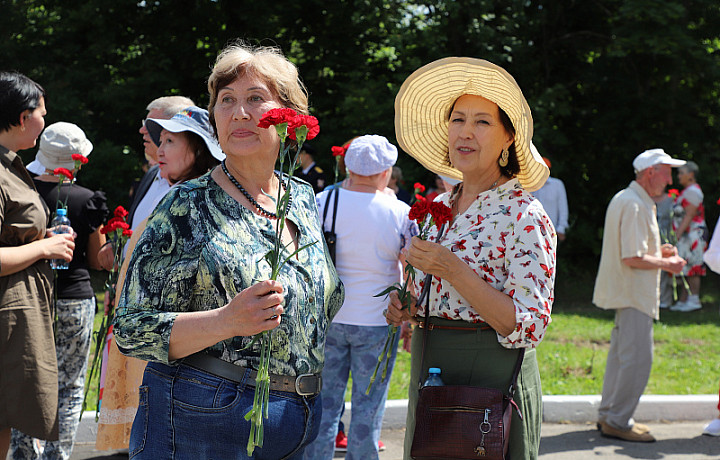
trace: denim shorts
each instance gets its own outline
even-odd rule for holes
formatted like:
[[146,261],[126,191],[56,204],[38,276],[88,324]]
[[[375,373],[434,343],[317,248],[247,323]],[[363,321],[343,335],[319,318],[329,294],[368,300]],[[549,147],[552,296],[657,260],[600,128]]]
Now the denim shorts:
[[140,390],[139,407],[132,427],[128,458],[141,460],[186,459],[298,459],[302,458],[304,449],[317,435],[322,413],[320,396],[301,396],[293,393],[270,390],[269,415],[264,421],[264,439],[263,448],[255,448],[252,458],[247,455],[247,443],[251,424],[243,417],[252,407],[255,387],[225,379],[183,364],[172,366],[152,362],[147,365]]

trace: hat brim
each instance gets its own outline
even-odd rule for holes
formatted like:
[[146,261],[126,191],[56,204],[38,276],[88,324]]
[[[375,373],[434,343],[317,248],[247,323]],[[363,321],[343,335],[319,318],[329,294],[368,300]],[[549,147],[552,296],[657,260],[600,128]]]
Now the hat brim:
[[450,57],[432,62],[413,72],[404,82],[395,99],[395,122],[396,136],[400,147],[432,172],[455,179],[463,180],[462,172],[448,164],[448,133],[450,108],[459,97],[465,94],[481,96],[495,103],[508,115],[515,129],[515,146],[520,169],[517,177],[521,185],[528,191],[534,191],[542,187],[549,175],[549,169],[540,156],[530,149],[533,132],[533,122],[530,109],[519,87],[512,76],[502,68],[485,60],[472,58]]
[[189,131],[201,137],[205,143],[213,157],[220,161],[225,160],[225,155],[216,140],[208,136],[203,130],[184,124],[172,119],[151,119],[146,120],[145,126],[154,144],[159,147],[160,145],[160,135],[163,129],[175,133],[184,132]]

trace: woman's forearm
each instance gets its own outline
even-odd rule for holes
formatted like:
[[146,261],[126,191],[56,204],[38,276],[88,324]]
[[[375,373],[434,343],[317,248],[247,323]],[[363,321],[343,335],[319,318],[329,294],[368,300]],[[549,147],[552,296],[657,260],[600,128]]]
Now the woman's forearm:
[[44,246],[39,242],[43,240],[39,240],[21,246],[0,248],[0,276],[7,276],[21,271],[32,265],[36,262],[45,258]]
[[219,309],[207,311],[191,312],[180,313],[175,320],[170,336],[168,358],[170,361],[180,359],[202,350],[230,337],[224,331],[223,323]]

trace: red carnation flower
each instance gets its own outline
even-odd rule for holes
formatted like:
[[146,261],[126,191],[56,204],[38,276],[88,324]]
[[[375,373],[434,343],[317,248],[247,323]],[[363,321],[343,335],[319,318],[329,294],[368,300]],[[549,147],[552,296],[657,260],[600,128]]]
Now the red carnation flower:
[[289,126],[291,122],[298,115],[295,110],[288,108],[274,108],[263,114],[257,126],[261,128],[267,128],[284,123],[288,123]]
[[719,205],[720,205],[720,197],[716,203]]
[[122,236],[130,238],[132,235],[133,231],[129,229],[126,229],[122,231]]
[[669,197],[674,199],[678,197],[680,193],[678,189],[669,189],[668,191],[668,195]]
[[80,154],[72,154],[71,157],[73,161],[79,162],[82,164],[87,164],[88,162],[88,158]]
[[123,206],[118,206],[114,211],[114,216],[117,217],[123,218],[123,219],[127,217],[129,213],[128,212]]
[[432,216],[436,226],[439,228],[446,223],[450,222],[452,219],[452,211],[449,207],[444,204],[440,202],[433,202],[429,204],[429,211]]
[[409,218],[414,221],[418,223],[418,225],[422,225],[427,215],[430,211],[429,203],[424,199],[415,202],[412,206],[409,211]]
[[288,134],[291,139],[296,140],[296,130],[304,125],[308,130],[305,139],[310,140],[316,137],[320,130],[318,119],[316,117],[308,115],[299,114],[289,122],[288,129]]
[[72,172],[65,168],[56,168],[53,172],[55,176],[59,176],[61,175],[65,176],[68,180],[72,181],[73,180],[73,176]]
[[332,146],[331,148],[332,154],[333,156],[338,157],[344,157],[347,151],[348,147],[336,146]]
[[421,193],[425,192],[426,189],[424,185],[418,182],[417,181],[414,185],[414,189],[416,193]]

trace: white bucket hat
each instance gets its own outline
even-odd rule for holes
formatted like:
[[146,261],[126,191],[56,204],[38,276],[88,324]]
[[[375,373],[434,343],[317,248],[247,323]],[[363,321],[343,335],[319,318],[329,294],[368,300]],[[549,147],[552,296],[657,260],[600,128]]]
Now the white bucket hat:
[[472,58],[448,57],[430,63],[413,72],[405,81],[395,99],[395,122],[396,136],[400,147],[412,156],[428,169],[442,176],[462,180],[462,172],[448,164],[448,133],[450,109],[458,98],[465,94],[481,96],[498,105],[509,117],[515,129],[515,148],[520,168],[517,178],[522,186],[529,191],[535,191],[543,185],[549,175],[549,169],[541,157],[529,148],[533,133],[533,122],[531,112],[521,90],[512,76],[499,66],[484,60]]
[[37,154],[35,160],[48,170],[53,170],[59,168],[65,168],[71,170],[75,167],[75,163],[71,156],[74,154],[80,154],[86,157],[90,154],[93,149],[93,145],[87,138],[83,130],[74,124],[65,122],[57,122],[47,127],[41,137]]
[[356,174],[364,176],[369,176],[380,173],[387,170],[393,166],[397,160],[398,154],[397,148],[384,137],[379,135],[363,135],[352,140],[345,154],[344,160],[347,169]]

